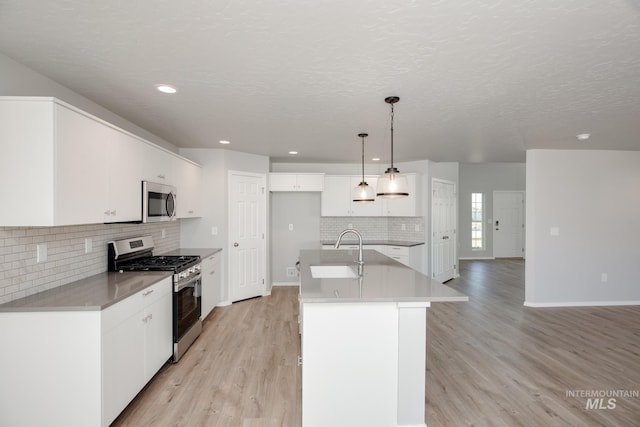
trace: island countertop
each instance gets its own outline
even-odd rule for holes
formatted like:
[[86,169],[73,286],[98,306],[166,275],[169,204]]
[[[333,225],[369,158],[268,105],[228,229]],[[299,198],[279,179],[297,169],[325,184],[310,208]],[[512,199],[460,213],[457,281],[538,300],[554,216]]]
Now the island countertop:
[[300,255],[300,299],[302,303],[329,302],[415,302],[469,301],[467,296],[374,250],[363,250],[364,265],[362,277],[350,278],[316,278],[312,277],[310,265],[350,265],[357,269],[358,250],[301,250]]

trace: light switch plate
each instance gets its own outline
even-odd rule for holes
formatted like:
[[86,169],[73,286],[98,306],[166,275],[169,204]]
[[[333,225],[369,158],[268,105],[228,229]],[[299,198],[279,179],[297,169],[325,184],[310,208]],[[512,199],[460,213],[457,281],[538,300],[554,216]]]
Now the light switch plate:
[[37,244],[36,262],[38,263],[45,262],[47,259],[47,247],[46,243],[41,243],[43,244]]

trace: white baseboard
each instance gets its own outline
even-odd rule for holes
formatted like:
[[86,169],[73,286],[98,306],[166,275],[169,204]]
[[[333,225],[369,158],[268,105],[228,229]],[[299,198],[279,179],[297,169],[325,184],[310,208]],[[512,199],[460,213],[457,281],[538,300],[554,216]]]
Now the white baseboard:
[[540,303],[525,301],[523,306],[535,308],[552,307],[580,307],[603,306],[619,306],[636,305],[640,305],[640,301],[595,301],[573,302],[548,302]]
[[221,301],[215,306],[220,307],[228,306],[232,304],[231,301],[227,300],[223,301]]
[[460,257],[457,259],[462,260],[495,260],[495,257]]
[[298,282],[273,282],[272,285],[272,287],[279,286],[298,286]]

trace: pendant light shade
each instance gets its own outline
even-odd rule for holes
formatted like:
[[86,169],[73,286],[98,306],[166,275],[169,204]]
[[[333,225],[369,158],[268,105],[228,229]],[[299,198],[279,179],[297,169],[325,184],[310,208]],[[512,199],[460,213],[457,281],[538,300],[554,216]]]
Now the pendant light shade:
[[362,203],[375,201],[375,196],[373,188],[367,184],[364,178],[364,138],[369,135],[365,133],[361,133],[357,135],[362,138],[362,179],[360,183],[353,189],[353,196],[352,200],[355,202],[360,202]]
[[408,190],[408,182],[406,177],[400,174],[399,170],[393,166],[393,157],[394,129],[393,125],[394,117],[394,104],[399,101],[399,97],[394,96],[385,98],[386,103],[390,104],[391,108],[391,166],[378,178],[377,189],[377,197],[394,198],[405,197],[409,195]]

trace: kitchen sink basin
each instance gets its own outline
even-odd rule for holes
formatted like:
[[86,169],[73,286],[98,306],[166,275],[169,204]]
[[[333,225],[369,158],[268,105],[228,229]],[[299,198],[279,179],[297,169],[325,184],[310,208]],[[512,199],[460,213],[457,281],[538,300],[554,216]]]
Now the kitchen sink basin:
[[349,265],[310,265],[311,273],[312,278],[357,278],[358,276],[357,269]]

